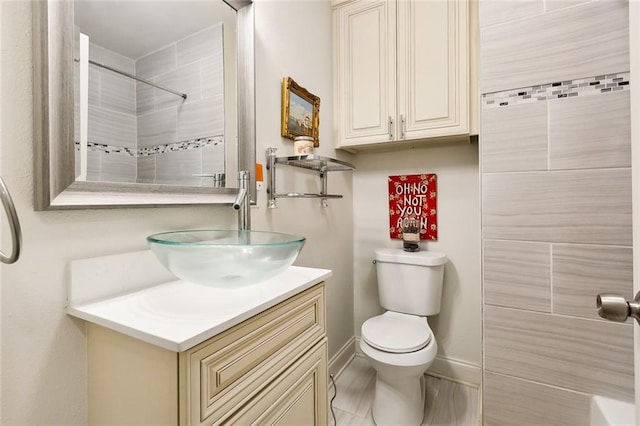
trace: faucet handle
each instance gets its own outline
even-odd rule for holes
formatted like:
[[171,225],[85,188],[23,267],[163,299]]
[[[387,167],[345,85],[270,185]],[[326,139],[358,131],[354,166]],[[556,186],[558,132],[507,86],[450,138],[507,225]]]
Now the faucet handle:
[[249,171],[245,170],[240,170],[238,173],[238,183],[239,189],[233,204],[234,209],[239,210],[238,221],[238,228],[241,230],[245,230],[250,229],[250,206],[249,175]]

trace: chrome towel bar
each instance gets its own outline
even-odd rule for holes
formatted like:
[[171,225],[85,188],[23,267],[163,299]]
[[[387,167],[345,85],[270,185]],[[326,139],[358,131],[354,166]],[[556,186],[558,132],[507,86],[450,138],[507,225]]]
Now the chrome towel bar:
[[12,253],[8,256],[4,254],[4,252],[0,251],[0,262],[7,264],[15,263],[19,259],[21,248],[21,239],[22,237],[20,225],[14,204],[4,180],[0,176],[0,196],[10,227],[12,239]]

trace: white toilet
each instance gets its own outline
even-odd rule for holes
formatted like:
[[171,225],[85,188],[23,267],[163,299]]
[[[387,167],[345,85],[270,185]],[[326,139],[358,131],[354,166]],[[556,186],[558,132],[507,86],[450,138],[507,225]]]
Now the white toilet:
[[420,425],[423,419],[425,396],[424,374],[435,358],[437,351],[437,344],[426,317],[440,312],[444,265],[447,260],[445,253],[423,251],[417,252],[406,252],[401,249],[377,249],[375,257],[380,304],[387,312],[369,319],[362,324],[360,347],[377,373],[373,406],[373,418],[377,425]]

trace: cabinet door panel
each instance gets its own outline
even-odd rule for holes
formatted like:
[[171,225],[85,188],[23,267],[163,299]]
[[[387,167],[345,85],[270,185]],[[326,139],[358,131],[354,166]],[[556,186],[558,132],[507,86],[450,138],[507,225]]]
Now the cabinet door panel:
[[[429,2],[416,2],[406,6],[398,6],[405,10],[412,10],[406,18],[410,27],[402,30],[403,26],[399,26],[400,32],[399,38],[404,42],[404,51],[408,56],[404,65],[408,65],[404,74],[405,92],[399,99],[405,98],[409,101],[404,109],[411,125],[429,120],[445,119],[452,114],[452,96],[457,95],[451,90],[454,85],[448,84],[450,72],[455,72],[449,60],[449,53],[455,41],[450,34],[452,26],[447,18],[448,14],[449,4],[443,1],[433,1]],[[427,26],[424,20],[430,18]],[[402,69],[400,62],[398,67]]]
[[395,123],[391,124],[389,118],[395,118],[395,3],[385,1],[372,1],[363,3],[357,3],[337,9],[334,18],[336,27],[335,53],[336,68],[335,72],[336,122],[339,130],[338,144],[345,145],[360,143],[388,141],[394,133]]
[[414,139],[468,133],[468,106],[469,90],[468,51],[469,47],[468,20],[468,1],[434,1],[414,0],[398,2],[398,92],[398,113],[404,120],[404,125],[399,134],[399,139]]
[[187,399],[188,413],[187,424],[206,425],[218,423],[257,393],[284,369],[309,348],[322,339],[325,334],[324,286],[318,285],[264,312],[181,354],[181,359],[186,377],[189,381]]
[[326,425],[328,420],[327,391],[327,355],[326,340],[323,340],[284,372],[267,387],[227,420],[224,424],[245,425],[286,425],[297,426]]

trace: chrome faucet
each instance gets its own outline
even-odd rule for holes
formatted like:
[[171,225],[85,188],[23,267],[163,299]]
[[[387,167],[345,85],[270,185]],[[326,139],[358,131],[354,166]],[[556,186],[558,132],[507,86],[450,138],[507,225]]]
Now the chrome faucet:
[[238,192],[233,203],[233,208],[238,211],[238,230],[249,230],[251,227],[250,206],[249,173],[247,170],[242,170],[238,172]]

